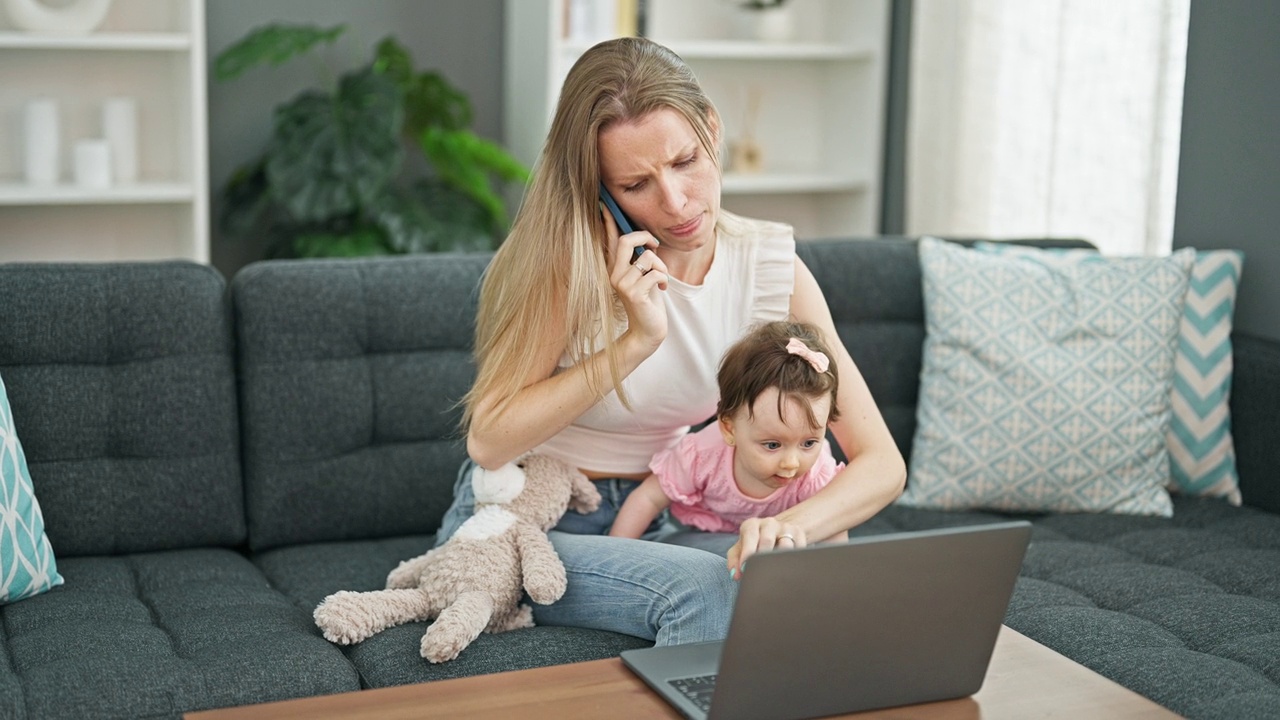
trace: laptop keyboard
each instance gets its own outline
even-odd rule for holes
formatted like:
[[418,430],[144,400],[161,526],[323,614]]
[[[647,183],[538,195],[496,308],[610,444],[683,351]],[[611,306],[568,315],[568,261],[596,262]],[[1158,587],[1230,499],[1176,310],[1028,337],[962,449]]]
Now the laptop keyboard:
[[674,679],[668,681],[670,685],[704,711],[709,712],[717,674],[705,675]]

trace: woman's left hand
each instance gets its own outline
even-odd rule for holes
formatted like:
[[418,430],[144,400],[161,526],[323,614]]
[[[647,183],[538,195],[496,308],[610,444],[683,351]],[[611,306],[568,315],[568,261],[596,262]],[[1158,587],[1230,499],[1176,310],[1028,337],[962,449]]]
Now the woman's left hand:
[[727,553],[727,564],[732,577],[736,579],[740,578],[746,560],[757,552],[779,549],[783,550],[804,547],[808,544],[806,535],[803,529],[778,517],[750,518],[740,525],[739,540]]

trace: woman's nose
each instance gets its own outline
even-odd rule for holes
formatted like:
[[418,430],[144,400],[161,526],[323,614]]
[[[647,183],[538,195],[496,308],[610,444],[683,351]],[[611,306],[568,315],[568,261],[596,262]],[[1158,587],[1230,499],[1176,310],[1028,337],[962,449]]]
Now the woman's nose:
[[664,211],[674,214],[678,214],[683,208],[687,199],[680,182],[674,178],[665,178],[660,184],[661,197]]

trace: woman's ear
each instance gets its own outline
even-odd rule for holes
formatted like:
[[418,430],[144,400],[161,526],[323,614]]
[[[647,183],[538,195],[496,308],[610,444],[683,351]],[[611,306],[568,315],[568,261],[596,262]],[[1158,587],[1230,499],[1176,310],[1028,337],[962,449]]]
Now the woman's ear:
[[722,127],[718,111],[713,107],[709,110],[707,120],[711,135],[712,146],[717,149],[721,147],[722,137]]

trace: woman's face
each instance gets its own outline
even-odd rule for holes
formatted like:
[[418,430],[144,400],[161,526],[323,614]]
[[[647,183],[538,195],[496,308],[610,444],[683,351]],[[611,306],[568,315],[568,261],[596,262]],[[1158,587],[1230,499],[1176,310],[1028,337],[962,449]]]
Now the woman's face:
[[720,176],[718,168],[701,144],[691,124],[675,110],[660,109],[632,121],[613,123],[599,132],[598,143],[602,180],[622,209],[639,226],[657,237],[663,247],[676,251],[689,251],[713,244],[720,205]]

